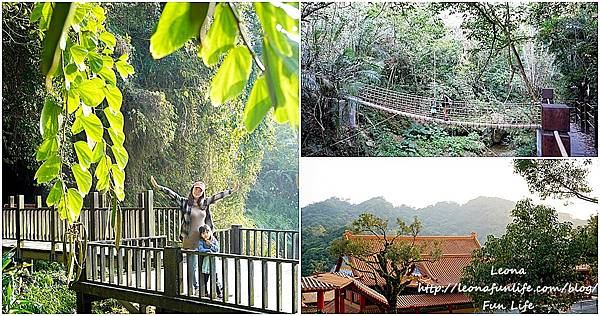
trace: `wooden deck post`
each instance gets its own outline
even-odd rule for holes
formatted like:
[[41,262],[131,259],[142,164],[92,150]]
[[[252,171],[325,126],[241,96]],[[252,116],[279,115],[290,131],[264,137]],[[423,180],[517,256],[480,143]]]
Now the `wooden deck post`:
[[43,207],[42,203],[42,199],[41,195],[37,195],[36,198],[36,208],[41,208]]
[[56,245],[56,233],[57,219],[58,213],[55,208],[50,209],[50,239],[51,245],[50,254],[50,258],[51,262],[56,260],[56,255],[55,251]]
[[21,247],[22,232],[21,221],[22,210],[24,209],[24,195],[18,195],[17,199],[16,218],[16,252],[15,256],[18,260],[22,260]]
[[91,196],[90,197],[91,199],[89,215],[89,225],[88,232],[89,240],[92,241],[96,241],[97,237],[96,232],[99,231],[98,226],[96,221],[97,211],[100,207],[100,199],[99,192],[92,192]]
[[571,148],[569,132],[570,130],[570,125],[569,108],[563,104],[542,104],[542,121],[541,144],[541,156],[546,157],[562,157],[560,148],[555,137],[554,132],[557,131],[566,151],[567,155],[571,157]]
[[144,202],[143,208],[144,207],[144,217],[145,231],[144,229],[145,236],[156,236],[155,224],[155,215],[153,205],[153,190],[148,190],[144,192],[143,198]]
[[181,269],[180,265],[182,262],[182,254],[178,247],[164,247],[164,257],[163,261],[164,269],[164,292],[167,297],[174,297],[178,296],[181,292],[181,288],[182,284],[180,284],[179,273]]
[[234,254],[241,254],[242,245],[242,241],[241,230],[242,225],[237,224],[233,224],[231,227],[231,253]]
[[88,295],[77,291],[76,296],[76,304],[77,306],[76,310],[78,314],[91,314],[92,312],[92,300],[91,296]]

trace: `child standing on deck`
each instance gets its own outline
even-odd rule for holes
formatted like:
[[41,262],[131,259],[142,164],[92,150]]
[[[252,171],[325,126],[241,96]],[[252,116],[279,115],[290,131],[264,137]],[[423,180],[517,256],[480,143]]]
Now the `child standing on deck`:
[[[211,229],[208,225],[204,225],[199,227],[199,231],[200,239],[198,245],[198,252],[206,252],[217,253],[220,251],[217,240],[213,235]],[[205,257],[202,261],[202,271],[204,278],[204,285],[206,289],[208,286],[208,281],[210,277],[210,261],[209,257]],[[216,287],[217,297],[222,300],[222,294],[221,289],[215,272],[215,280],[210,281],[216,283]],[[209,295],[212,296],[212,293]]]

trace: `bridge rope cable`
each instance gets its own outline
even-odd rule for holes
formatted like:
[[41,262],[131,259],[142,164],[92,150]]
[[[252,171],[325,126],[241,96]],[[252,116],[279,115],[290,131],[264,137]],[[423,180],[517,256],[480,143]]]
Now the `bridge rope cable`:
[[366,84],[359,92],[357,96],[346,96],[349,100],[378,109],[412,118],[419,121],[433,122],[443,124],[471,127],[512,128],[535,129],[540,128],[541,114],[541,104],[535,103],[500,103],[476,101],[454,101],[449,99],[443,100],[394,91]]
[[[316,151],[308,155],[309,156],[314,156],[324,150],[334,146],[340,143],[348,140],[357,135],[361,132],[360,128],[358,128],[354,131],[347,132],[346,135],[350,134],[350,135],[344,138],[324,147],[323,147]],[[401,114],[396,113],[390,117],[377,123],[372,125],[370,128],[374,128],[388,121]]]

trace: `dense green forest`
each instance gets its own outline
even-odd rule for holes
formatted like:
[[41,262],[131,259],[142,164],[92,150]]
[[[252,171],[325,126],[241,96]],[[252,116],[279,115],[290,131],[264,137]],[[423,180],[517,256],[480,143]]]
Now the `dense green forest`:
[[[461,205],[454,202],[441,202],[419,209],[403,205],[399,206],[394,206],[381,197],[376,197],[358,204],[354,204],[337,198],[333,198],[303,207],[301,211],[302,221],[302,275],[309,275],[318,271],[329,271],[337,258],[332,258],[329,251],[331,241],[340,238],[345,230],[350,229],[350,223],[363,213],[368,212],[391,223],[395,223],[397,217],[409,223],[416,215],[423,224],[422,235],[468,235],[472,232],[477,233],[478,239],[483,245],[488,235],[500,236],[505,232],[507,225],[511,222],[510,213],[515,206],[516,202],[494,197],[479,197]],[[572,218],[568,213],[557,213],[561,222],[571,222],[575,226],[584,225],[586,221]]]
[[473,100],[498,104],[509,102],[539,102],[538,89],[554,88],[556,101],[572,105],[587,103],[597,107],[597,3],[531,3],[304,3],[302,7],[302,156],[535,156],[535,132],[526,130],[505,130],[422,123],[364,106],[358,106],[356,111],[357,131],[347,132],[346,120],[339,102],[347,95],[355,95],[364,85],[369,84],[404,93],[435,98],[445,95],[454,100]]
[[[209,87],[217,69],[206,67],[199,55],[198,46],[191,42],[168,56],[158,60],[153,59],[149,43],[165,5],[158,3],[102,3],[106,30],[115,36],[114,52],[116,56],[127,54],[135,73],[126,79],[118,77],[117,84],[122,91],[123,103],[121,110],[124,118],[123,131],[129,159],[126,169],[124,206],[137,203],[137,194],[149,188],[148,179],[153,174],[160,183],[186,195],[193,180],[201,179],[207,183],[207,193],[212,194],[239,183],[239,192],[216,206],[214,210],[217,226],[222,227],[235,223],[286,228],[297,227],[297,216],[283,216],[297,213],[297,133],[289,126],[277,124],[269,114],[251,134],[244,126],[244,105],[253,85],[244,88],[241,96],[221,106],[213,106],[208,98]],[[44,77],[40,71],[42,40],[38,24],[29,20],[35,5],[28,3],[4,4],[3,9],[3,197],[16,194],[25,194],[28,203],[32,203],[35,194],[46,195],[51,187],[47,185],[35,185],[34,175],[40,164],[36,159],[36,151],[42,141],[39,137],[40,112],[48,95],[44,88]],[[247,26],[248,39],[258,52],[262,52],[262,31],[256,14],[249,3],[236,6]],[[66,149],[68,161],[75,162],[77,157],[72,150]],[[160,205],[168,203],[160,193],[156,198]],[[248,79],[252,83],[257,79],[255,74]]]

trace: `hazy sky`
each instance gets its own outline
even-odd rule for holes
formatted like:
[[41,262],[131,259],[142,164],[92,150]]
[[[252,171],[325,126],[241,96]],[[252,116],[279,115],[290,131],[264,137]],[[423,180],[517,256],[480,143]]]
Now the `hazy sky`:
[[[403,204],[419,208],[434,204],[441,201],[454,201],[462,204],[479,196],[498,197],[514,201],[530,196],[535,202],[542,202],[537,196],[529,193],[526,182],[518,175],[513,173],[512,159],[500,158],[454,158],[450,159],[438,158],[345,158],[301,158],[300,182],[300,203],[301,207],[333,197],[348,199],[353,203],[359,203],[376,196],[382,196],[391,203],[398,206]],[[572,199],[572,204],[565,206],[565,201],[547,199],[541,203],[555,207],[560,212],[569,213],[578,219],[585,219],[597,212],[597,204]],[[598,188],[598,173],[594,164],[589,178],[593,188]],[[597,197],[597,190],[591,194]]]

